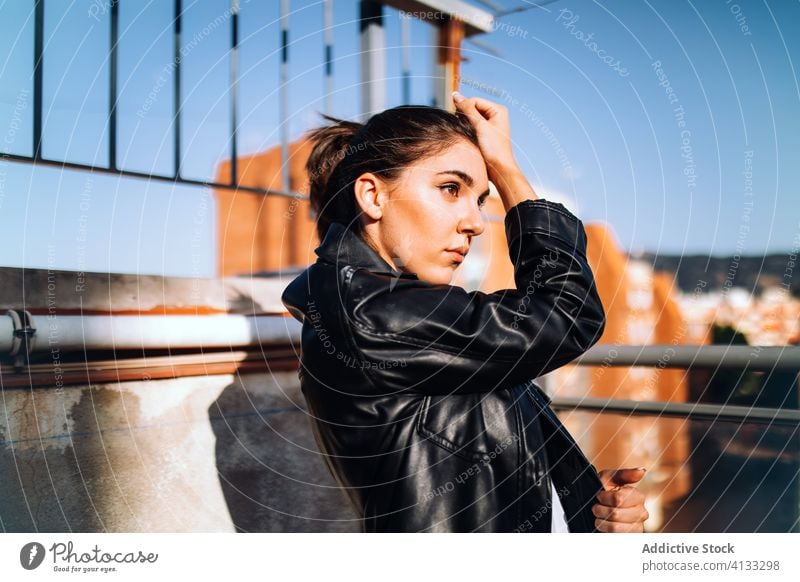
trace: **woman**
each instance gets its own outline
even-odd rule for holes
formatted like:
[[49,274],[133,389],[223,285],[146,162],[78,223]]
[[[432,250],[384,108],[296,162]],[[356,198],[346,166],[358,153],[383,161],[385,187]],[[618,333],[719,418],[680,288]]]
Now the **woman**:
[[[642,531],[647,515],[642,494],[631,485],[642,478],[644,469],[596,472],[549,407],[547,397],[532,380],[576,358],[600,338],[606,319],[585,254],[586,238],[581,222],[560,204],[537,198],[513,158],[507,109],[487,100],[455,95],[457,114],[430,107],[402,106],[375,115],[363,125],[328,117],[334,124],[312,131],[314,146],[307,163],[311,203],[317,214],[318,260],[287,286],[281,299],[292,315],[303,322],[300,378],[316,440],[327,465],[361,517],[363,531],[541,532]],[[489,192],[489,179],[496,185],[506,210],[505,226],[517,289],[469,293],[449,282],[474,240],[486,228],[481,209]]]

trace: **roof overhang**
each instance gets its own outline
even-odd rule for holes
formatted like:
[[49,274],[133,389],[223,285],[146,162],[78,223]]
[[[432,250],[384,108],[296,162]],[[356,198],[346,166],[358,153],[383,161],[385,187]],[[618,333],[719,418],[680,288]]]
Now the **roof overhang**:
[[469,4],[462,0],[383,0],[383,4],[412,14],[418,18],[435,24],[437,20],[441,22],[444,15],[450,16],[463,22],[465,36],[491,32],[494,26],[494,20],[491,13]]

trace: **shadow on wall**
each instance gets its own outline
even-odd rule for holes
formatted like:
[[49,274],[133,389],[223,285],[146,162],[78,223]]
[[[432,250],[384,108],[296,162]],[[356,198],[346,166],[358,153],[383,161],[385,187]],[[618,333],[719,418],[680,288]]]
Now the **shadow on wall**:
[[236,381],[225,388],[208,410],[210,423],[216,439],[215,456],[219,479],[226,503],[237,532],[359,532],[358,518],[328,471],[314,441],[296,371],[240,375]]

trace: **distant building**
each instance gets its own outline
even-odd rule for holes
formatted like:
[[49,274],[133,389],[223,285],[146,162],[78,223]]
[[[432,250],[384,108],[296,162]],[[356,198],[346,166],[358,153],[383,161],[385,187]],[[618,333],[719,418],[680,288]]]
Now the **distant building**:
[[[790,295],[785,287],[774,286],[768,288],[757,298],[744,289],[733,287],[726,293],[722,291],[688,293],[678,293],[677,299],[694,339],[708,333],[713,324],[731,327],[745,335],[750,345],[771,346],[797,345],[800,341],[800,301]],[[700,341],[690,341],[689,343],[707,343]]]

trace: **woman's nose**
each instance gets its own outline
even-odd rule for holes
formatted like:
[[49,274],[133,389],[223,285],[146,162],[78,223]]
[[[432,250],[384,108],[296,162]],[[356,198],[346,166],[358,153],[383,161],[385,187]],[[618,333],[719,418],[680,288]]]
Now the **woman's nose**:
[[484,230],[484,217],[479,207],[475,206],[469,209],[465,216],[463,216],[460,222],[460,232],[465,232],[475,236],[480,235]]

